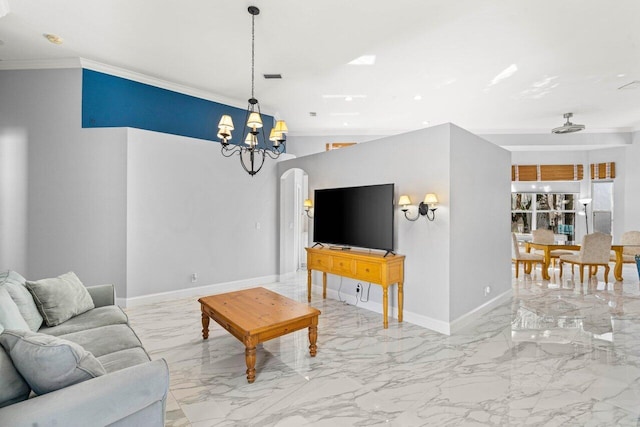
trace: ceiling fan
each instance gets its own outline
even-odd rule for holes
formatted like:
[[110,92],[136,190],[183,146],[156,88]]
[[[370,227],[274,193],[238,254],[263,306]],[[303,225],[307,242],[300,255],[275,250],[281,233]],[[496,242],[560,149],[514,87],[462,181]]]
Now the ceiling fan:
[[552,133],[559,134],[563,134],[577,132],[585,129],[585,125],[579,124],[575,124],[571,123],[569,119],[574,115],[570,112],[563,115],[563,116],[567,121],[563,126],[557,127],[552,129]]

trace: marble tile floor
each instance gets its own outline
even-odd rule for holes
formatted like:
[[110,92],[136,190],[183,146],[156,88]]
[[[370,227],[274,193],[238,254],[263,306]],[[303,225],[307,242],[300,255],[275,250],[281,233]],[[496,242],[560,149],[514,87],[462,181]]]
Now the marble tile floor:
[[[300,331],[266,342],[257,350],[256,383],[248,384],[245,377],[244,345],[211,321],[209,340],[202,340],[198,298],[181,299],[126,309],[132,324],[153,359],[166,358],[171,377],[166,426],[332,426],[573,426],[638,426],[640,417],[640,288],[635,265],[624,265],[624,282],[605,284],[600,276],[582,285],[573,281],[570,274],[559,280],[556,271],[548,282],[541,279],[540,270],[513,280],[513,298],[483,316],[477,324],[449,337],[406,322],[399,324],[391,318],[388,330],[383,330],[380,314],[313,294],[312,305],[322,311],[319,321],[318,356],[309,358],[307,331]],[[298,301],[306,301],[306,273],[302,273],[296,279],[264,286]]]

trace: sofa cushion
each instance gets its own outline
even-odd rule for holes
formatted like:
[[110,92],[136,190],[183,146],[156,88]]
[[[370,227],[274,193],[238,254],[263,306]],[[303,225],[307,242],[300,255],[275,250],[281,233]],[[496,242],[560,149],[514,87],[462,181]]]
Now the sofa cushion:
[[8,292],[4,287],[0,287],[0,333],[4,329],[8,329],[29,330],[29,326],[24,319],[21,314],[18,307]]
[[150,359],[144,348],[140,347],[133,348],[114,352],[98,357],[98,361],[102,364],[107,373],[113,372],[136,365],[148,362]]
[[37,331],[43,323],[43,319],[34,301],[32,296],[25,286],[26,279],[16,272],[11,270],[0,273],[0,287],[5,287],[18,307],[22,316],[33,332]]
[[54,336],[26,331],[17,331],[5,330],[0,336],[0,343],[9,355],[18,371],[36,394],[43,394],[54,391],[107,373],[95,357],[77,344]]
[[33,296],[35,303],[42,315],[47,326],[55,326],[77,315],[94,308],[93,300],[83,284],[73,271],[54,278],[43,279],[33,282],[27,281],[26,286]]
[[79,331],[91,329],[114,324],[127,324],[128,318],[119,306],[106,306],[93,309],[74,317],[59,325],[51,327],[44,325],[40,328],[39,332],[55,336],[59,336]]
[[126,349],[143,346],[134,332],[128,325],[121,324],[119,325],[110,325],[63,335],[60,338],[76,343],[96,357]]
[[0,348],[0,408],[27,399],[30,392],[30,387],[24,379],[18,372],[10,358],[1,345]]

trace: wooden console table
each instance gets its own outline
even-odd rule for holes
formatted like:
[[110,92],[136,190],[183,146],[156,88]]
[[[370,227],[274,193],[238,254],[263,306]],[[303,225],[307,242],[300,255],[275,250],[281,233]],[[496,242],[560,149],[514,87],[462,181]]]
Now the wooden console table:
[[337,250],[325,248],[305,248],[307,252],[307,265],[308,275],[307,279],[308,295],[308,301],[311,302],[311,276],[312,270],[322,271],[323,275],[323,298],[326,298],[326,277],[328,273],[381,285],[383,290],[383,327],[388,329],[388,287],[397,282],[398,308],[398,321],[403,322],[403,303],[404,255],[389,255],[385,257],[381,254],[377,254],[353,250]]

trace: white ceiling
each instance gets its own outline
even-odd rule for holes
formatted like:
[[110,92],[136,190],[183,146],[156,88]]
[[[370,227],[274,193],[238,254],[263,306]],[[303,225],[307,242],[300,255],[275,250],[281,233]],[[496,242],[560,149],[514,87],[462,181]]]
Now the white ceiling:
[[[348,0],[305,1],[301,0],[57,0],[0,0],[0,27],[0,66],[16,61],[80,57],[133,71],[245,103],[250,95],[251,16],[246,8],[253,4],[262,10],[256,18],[256,95],[264,110],[286,120],[293,134],[389,134],[449,122],[478,133],[545,133],[564,123],[563,112],[574,112],[573,122],[587,125],[586,132],[640,130],[640,89],[617,89],[640,78],[640,2],[636,0]],[[361,55],[376,55],[375,65],[347,65]],[[50,44],[42,35],[51,32],[65,39],[63,45]],[[263,80],[262,73],[282,73],[283,80]]]

